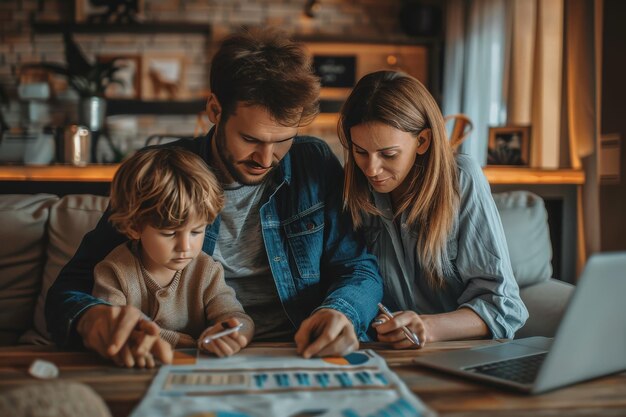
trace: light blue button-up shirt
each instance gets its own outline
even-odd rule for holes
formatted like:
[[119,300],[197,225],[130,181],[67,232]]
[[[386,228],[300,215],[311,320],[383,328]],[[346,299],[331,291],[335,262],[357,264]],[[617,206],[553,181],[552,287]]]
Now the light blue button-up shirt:
[[430,288],[416,255],[417,231],[406,226],[406,212],[402,214],[398,228],[393,221],[393,213],[389,195],[373,192],[375,206],[382,211],[383,216],[368,216],[365,221],[366,236],[368,247],[378,257],[379,265],[384,282],[384,301],[390,308],[398,310],[412,310],[420,314],[435,314],[453,311],[463,307],[469,308],[479,315],[491,331],[493,338],[512,338],[528,317],[528,312],[519,295],[519,289],[512,271],[508,250],[500,218],[490,191],[489,185],[478,164],[468,156],[460,154],[456,158],[459,170],[460,208],[453,231],[449,237],[447,244],[448,256],[454,269],[444,274],[445,287],[441,288]]

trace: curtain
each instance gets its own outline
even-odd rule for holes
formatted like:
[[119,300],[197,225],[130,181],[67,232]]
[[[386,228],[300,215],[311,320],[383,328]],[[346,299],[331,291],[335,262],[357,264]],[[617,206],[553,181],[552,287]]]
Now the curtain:
[[559,168],[560,145],[563,30],[563,0],[451,0],[447,3],[446,20],[446,49],[444,75],[444,92],[443,109],[445,114],[466,113],[474,123],[475,129],[470,140],[464,142],[462,150],[474,156],[481,164],[485,165],[489,126],[516,125],[531,125],[531,166],[545,168]]
[[602,18],[603,0],[448,0],[446,10],[446,19],[443,106],[444,114],[466,113],[474,123],[474,132],[461,148],[485,165],[489,126],[506,125],[531,125],[531,166],[539,168],[582,168],[586,173],[586,182],[578,194],[578,267],[582,266],[588,255],[600,249],[598,164],[596,151],[600,129],[600,81]]
[[534,0],[513,0],[512,38],[511,53],[511,68],[515,69],[512,73],[509,87],[507,120],[509,124],[526,125],[531,125],[532,92],[533,88],[532,77],[534,66],[536,15],[537,5]]
[[505,124],[506,116],[506,108],[504,82],[505,57],[507,52],[509,8],[507,0],[451,0],[446,6],[446,50],[445,55],[443,113],[448,114],[465,113],[474,123],[474,130],[468,139],[461,146],[462,151],[471,155],[483,166],[486,162],[488,127]]
[[537,20],[535,35],[535,44],[533,73],[529,75],[532,79],[531,120],[532,133],[531,142],[531,164],[536,167],[545,168],[559,168],[561,113],[563,53],[563,0],[542,0],[536,2]]
[[586,179],[581,191],[578,195],[578,266],[579,272],[589,255],[600,250],[600,223],[598,159],[598,147],[600,131],[600,91],[602,28],[602,1],[586,0],[567,0],[566,5],[566,23],[565,38],[566,47],[565,62],[567,123],[570,143],[570,157],[572,166],[584,170]]

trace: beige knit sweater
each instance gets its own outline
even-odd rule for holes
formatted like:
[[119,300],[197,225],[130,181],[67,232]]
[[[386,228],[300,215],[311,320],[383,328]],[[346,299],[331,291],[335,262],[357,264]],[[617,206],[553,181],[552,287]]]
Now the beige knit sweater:
[[245,333],[253,334],[254,326],[251,318],[246,314],[235,296],[234,290],[225,283],[222,265],[202,251],[168,286],[162,287],[149,277],[143,278],[140,261],[131,249],[131,242],[126,242],[113,250],[104,260],[97,264],[94,271],[95,282],[92,294],[114,305],[130,305],[139,309],[162,328],[161,337],[177,348],[196,347],[197,339],[207,327],[233,317],[237,318],[244,326]]

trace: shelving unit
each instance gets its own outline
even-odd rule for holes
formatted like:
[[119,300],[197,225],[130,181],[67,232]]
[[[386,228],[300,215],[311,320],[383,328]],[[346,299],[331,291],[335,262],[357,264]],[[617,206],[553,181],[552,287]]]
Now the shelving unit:
[[60,22],[44,21],[32,21],[32,27],[35,33],[44,34],[54,34],[66,32],[77,33],[89,33],[98,34],[117,33],[150,34],[156,33],[163,34],[196,34],[211,35],[211,26],[206,24],[193,23],[187,22],[142,22],[134,24],[101,23],[97,24],[87,23]]
[[[209,37],[212,33],[210,25],[198,23],[168,21],[150,22],[141,22],[133,24],[107,23],[82,23],[51,21],[34,21],[30,22],[35,33],[40,34],[55,34],[67,32],[85,34],[106,34],[117,33],[140,34],[200,34]],[[135,99],[109,99],[107,101],[107,116],[124,114],[139,115],[145,114],[160,115],[191,115],[196,114],[204,109],[207,99],[201,98],[171,101],[163,100],[150,101]]]

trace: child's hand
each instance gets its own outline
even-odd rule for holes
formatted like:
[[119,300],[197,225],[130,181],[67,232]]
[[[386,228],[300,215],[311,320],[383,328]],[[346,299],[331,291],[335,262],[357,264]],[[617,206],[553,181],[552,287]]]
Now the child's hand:
[[249,343],[248,339],[238,331],[210,341],[209,343],[204,343],[204,339],[208,336],[236,326],[241,323],[236,318],[232,318],[210,327],[204,331],[198,340],[198,348],[204,351],[215,354],[219,357],[231,356],[239,351]]

